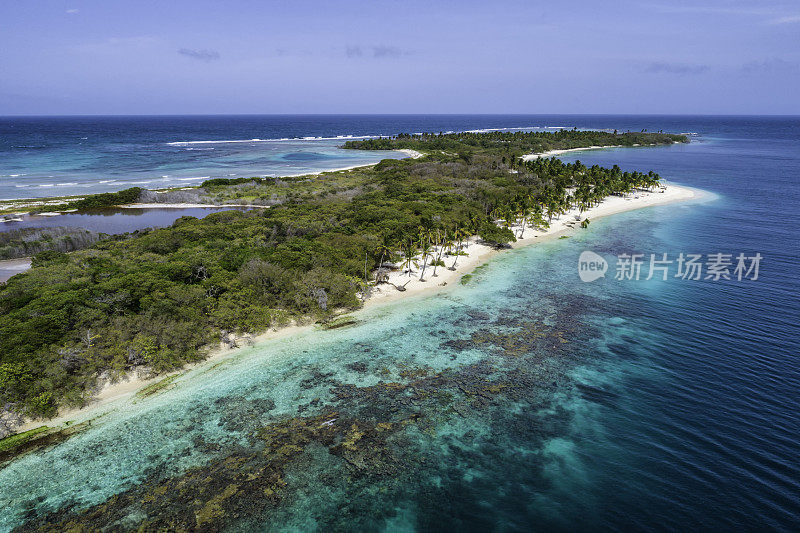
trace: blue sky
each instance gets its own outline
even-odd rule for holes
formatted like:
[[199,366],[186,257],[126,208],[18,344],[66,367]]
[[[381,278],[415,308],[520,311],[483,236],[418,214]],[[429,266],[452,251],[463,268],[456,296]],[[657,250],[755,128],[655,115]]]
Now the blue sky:
[[650,2],[418,1],[178,1],[39,0],[0,2],[0,114],[353,113],[625,113],[800,114],[800,1],[656,1]]

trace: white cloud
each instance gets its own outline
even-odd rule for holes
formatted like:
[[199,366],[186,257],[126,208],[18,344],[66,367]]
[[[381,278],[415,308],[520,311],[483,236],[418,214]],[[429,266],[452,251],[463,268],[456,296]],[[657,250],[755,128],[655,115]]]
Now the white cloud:
[[413,52],[402,49],[395,46],[383,45],[375,45],[367,47],[360,45],[348,45],[345,49],[345,55],[349,58],[360,58],[368,55],[368,50],[372,50],[370,56],[377,59],[390,58],[397,58],[405,55],[409,55]]
[[709,70],[709,65],[699,64],[673,63],[661,61],[656,61],[645,66],[643,70],[648,73],[659,73],[683,75],[692,75],[704,73]]
[[773,25],[800,23],[800,15],[792,14],[787,14],[787,10],[791,13],[794,7],[780,2],[773,5],[766,5],[760,6],[756,3],[749,1],[743,2],[725,2],[718,5],[714,4],[705,5],[701,4],[684,5],[664,4],[651,4],[649,7],[663,13],[686,14],[713,14],[752,17],[766,17],[761,22]]
[[770,23],[776,25],[785,24],[800,23],[800,15],[794,15],[790,16],[786,16],[771,20]]
[[184,56],[201,61],[208,62],[218,60],[220,59],[220,54],[216,50],[208,49],[190,49],[182,48],[178,50],[178,53]]
[[79,9],[75,9],[74,8],[70,9],[67,9],[65,12],[68,14],[75,14],[79,13]]
[[795,73],[800,72],[800,63],[789,61],[779,58],[767,58],[769,59],[751,61],[741,66],[741,71],[747,74],[783,73]]
[[165,41],[157,36],[146,36],[123,37],[114,37],[99,41],[78,44],[68,47],[68,50],[74,53],[85,54],[96,56],[115,56],[121,54],[142,53],[155,51],[164,49],[167,45]]

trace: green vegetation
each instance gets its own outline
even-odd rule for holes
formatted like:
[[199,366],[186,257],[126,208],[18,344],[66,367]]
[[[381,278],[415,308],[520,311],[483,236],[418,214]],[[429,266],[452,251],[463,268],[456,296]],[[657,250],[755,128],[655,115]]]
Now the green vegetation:
[[361,191],[361,187],[369,181],[371,170],[368,166],[345,171],[290,177],[268,178],[244,178],[226,179],[222,178],[207,180],[201,184],[202,196],[198,199],[204,203],[227,204],[277,205],[286,202],[311,200],[316,197],[323,198],[335,195],[351,196]]
[[162,391],[168,388],[172,383],[180,374],[173,374],[162,379],[143,388],[136,393],[137,397],[144,398],[152,395]]
[[13,435],[2,439],[0,439],[0,452],[8,452],[26,443],[40,435],[49,432],[50,428],[46,426],[41,426],[31,430]]
[[134,187],[113,193],[103,193],[88,196],[82,199],[73,201],[69,203],[64,207],[58,208],[61,210],[76,209],[80,210],[102,208],[134,203],[138,201],[143,189],[138,187]]
[[[162,374],[203,358],[207,349],[232,332],[254,333],[298,319],[326,320],[343,311],[357,309],[388,263],[404,268],[404,274],[426,280],[441,268],[455,269],[465,239],[476,235],[489,244],[502,247],[524,235],[525,228],[542,227],[574,206],[584,210],[612,194],[621,194],[658,185],[658,175],[570,164],[552,158],[522,162],[520,155],[539,150],[603,144],[660,144],[685,141],[685,137],[661,134],[562,131],[555,133],[499,133],[411,136],[346,143],[348,148],[412,148],[429,154],[416,160],[385,160],[374,167],[291,179],[212,180],[204,185],[209,193],[227,201],[241,197],[278,200],[270,209],[220,212],[201,219],[183,217],[167,228],[139,232],[121,240],[103,240],[86,249],[66,254],[51,251],[36,256],[32,269],[0,286],[0,407],[35,417],[51,417],[61,405],[82,405],[101,371],[114,375],[142,365]],[[81,206],[94,207],[135,201],[134,189],[82,200]]]
[[9,231],[0,233],[0,260],[28,257],[43,252],[69,252],[85,248],[97,241],[101,235],[81,228],[54,227],[52,228],[27,228]]
[[385,150],[412,149],[422,151],[443,151],[456,154],[467,161],[473,152],[489,150],[508,152],[508,157],[515,158],[526,154],[594,146],[645,146],[689,141],[686,136],[660,133],[630,132],[625,133],[598,131],[561,130],[557,132],[504,132],[500,131],[477,133],[432,134],[412,135],[405,134],[390,138],[381,138],[346,141],[345,148],[372,150]]
[[0,201],[0,217],[6,218],[3,215],[14,215],[23,212],[45,212],[50,210],[54,210],[64,209],[65,205],[71,202],[83,199],[83,196],[62,196],[60,197],[50,197],[30,199],[26,199],[4,200]]
[[7,461],[17,458],[23,455],[64,441],[73,435],[83,431],[89,427],[92,420],[76,424],[67,422],[62,426],[55,427],[41,426],[25,432],[13,435],[0,439],[0,468]]
[[359,322],[358,320],[350,316],[342,316],[329,321],[324,322],[322,325],[323,329],[329,330],[352,326],[358,324]]

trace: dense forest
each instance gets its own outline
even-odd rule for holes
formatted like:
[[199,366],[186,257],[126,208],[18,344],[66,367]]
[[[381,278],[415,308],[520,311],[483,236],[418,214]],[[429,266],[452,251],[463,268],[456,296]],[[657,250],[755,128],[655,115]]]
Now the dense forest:
[[[428,264],[438,251],[457,255],[460,242],[473,235],[497,247],[516,240],[511,225],[546,227],[551,219],[577,205],[583,211],[610,195],[658,185],[658,175],[563,163],[556,159],[521,160],[520,155],[536,151],[594,145],[647,145],[687,142],[685,137],[663,134],[562,131],[554,133],[476,133],[412,136],[347,142],[346,148],[373,149],[411,148],[428,154],[420,159],[386,160],[372,167],[292,179],[218,180],[203,184],[208,193],[227,200],[269,198],[272,208],[215,213],[201,220],[190,217],[179,218],[171,227],[101,240],[84,250],[67,253],[51,250],[35,255],[32,269],[0,286],[0,405],[4,411],[36,417],[51,417],[59,406],[85,404],[99,375],[116,375],[142,365],[159,374],[203,358],[208,349],[233,332],[251,333],[286,324],[292,319],[317,320],[363,305],[380,266]],[[117,199],[104,195],[86,198],[82,205],[94,207]]]

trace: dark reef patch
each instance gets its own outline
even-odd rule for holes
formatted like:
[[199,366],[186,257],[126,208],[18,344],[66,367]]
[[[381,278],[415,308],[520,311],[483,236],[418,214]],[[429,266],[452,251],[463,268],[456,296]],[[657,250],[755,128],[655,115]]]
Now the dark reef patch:
[[[127,530],[216,531],[240,527],[261,527],[277,517],[289,515],[298,495],[312,492],[318,476],[328,476],[328,486],[339,494],[336,511],[312,510],[317,526],[329,530],[345,530],[355,524],[363,530],[374,530],[395,512],[387,502],[400,497],[417,501],[421,509],[427,509],[426,494],[440,502],[444,497],[465,503],[480,496],[488,481],[465,482],[459,464],[467,461],[491,473],[517,441],[533,447],[568,430],[571,414],[560,407],[548,409],[552,392],[572,365],[568,339],[575,334],[574,321],[557,310],[554,321],[559,328],[506,313],[464,339],[447,340],[440,346],[456,351],[476,349],[485,355],[476,363],[438,370],[406,360],[397,362],[394,370],[357,361],[346,363],[346,369],[363,375],[372,372],[382,380],[368,387],[339,381],[335,373],[315,365],[302,367],[301,389],[326,387],[329,393],[300,404],[293,416],[271,417],[275,404],[271,398],[226,397],[213,401],[213,409],[199,407],[187,423],[201,424],[203,416],[215,415],[221,428],[245,438],[214,442],[197,436],[192,447],[209,457],[206,463],[178,474],[168,472],[163,464],[150,470],[142,482],[98,504],[81,509],[76,503],[36,517],[33,510],[21,531]],[[468,428],[473,420],[483,420],[491,430],[488,436]],[[584,387],[580,392],[606,402],[614,398]],[[420,487],[416,479],[424,473],[439,484]],[[465,428],[463,433],[441,433],[444,427]],[[440,446],[445,446],[449,460],[442,463]],[[289,376],[300,372],[300,365],[286,370]],[[476,523],[477,516],[464,516],[464,523]],[[529,462],[532,469],[543,468],[538,460]],[[507,472],[498,477],[510,483]]]

